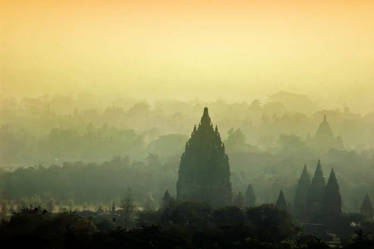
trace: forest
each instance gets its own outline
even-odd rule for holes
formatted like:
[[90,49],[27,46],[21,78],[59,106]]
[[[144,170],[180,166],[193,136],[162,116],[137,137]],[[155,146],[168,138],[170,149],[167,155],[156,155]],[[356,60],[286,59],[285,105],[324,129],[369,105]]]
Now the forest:
[[[336,109],[327,109],[307,96],[280,91],[261,102],[257,100],[239,103],[227,103],[221,100],[213,102],[194,101],[188,102],[165,100],[152,103],[123,98],[103,99],[87,94],[68,96],[61,95],[23,98],[2,97],[0,108],[0,166],[0,183],[1,193],[9,202],[16,201],[28,202],[53,200],[64,205],[71,202],[78,206],[109,205],[114,200],[120,200],[129,187],[133,191],[137,202],[141,205],[151,197],[158,203],[163,193],[168,189],[174,196],[179,162],[187,140],[203,106],[208,105],[219,128],[230,162],[232,187],[235,193],[244,192],[249,184],[253,185],[259,203],[274,203],[281,188],[284,192],[287,202],[292,202],[297,181],[305,164],[312,171],[320,159],[326,174],[334,167],[338,178],[343,198],[343,209],[348,212],[358,212],[365,194],[373,195],[373,135],[374,114],[355,113],[347,107]],[[341,144],[330,148],[313,143],[313,139],[325,114],[334,135]]]

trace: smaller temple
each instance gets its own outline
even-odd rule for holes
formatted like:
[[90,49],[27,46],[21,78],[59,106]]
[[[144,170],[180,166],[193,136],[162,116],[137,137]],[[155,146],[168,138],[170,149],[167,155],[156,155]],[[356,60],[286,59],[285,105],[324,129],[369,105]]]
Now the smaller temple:
[[[339,184],[333,168],[331,171],[327,183],[325,181],[320,160],[319,159],[312,181],[305,165],[300,178],[296,187],[296,194],[295,192],[293,211],[295,217],[304,222],[318,222],[335,219],[341,217],[342,211],[342,201]],[[370,210],[369,205],[363,204],[365,210]]]
[[374,211],[369,195],[367,194],[364,199],[361,205],[361,209],[360,210],[361,215],[362,215],[367,218],[372,219],[374,215]]
[[282,210],[287,210],[288,208],[287,202],[286,202],[284,194],[282,190],[280,192],[276,203],[276,207]]
[[310,138],[309,143],[312,147],[318,151],[323,152],[327,152],[331,149],[336,149],[340,150],[344,149],[343,141],[341,137],[335,137],[327,118],[326,114],[325,113],[323,120],[320,124],[316,132],[314,137]]
[[323,198],[323,202],[322,206],[325,217],[337,217],[341,215],[342,211],[341,209],[342,203],[339,186],[338,182],[335,175],[334,169],[332,169],[326,186]]
[[254,207],[256,204],[256,198],[253,188],[251,184],[249,184],[246,191],[246,206],[249,207]]
[[299,180],[296,188],[296,192],[294,202],[294,210],[296,217],[302,217],[306,216],[306,205],[308,192],[311,184],[311,180],[306,165],[304,165],[304,168]]
[[319,160],[309,189],[307,195],[306,208],[307,216],[311,218],[312,219],[319,218],[321,215],[323,198],[325,190],[325,180],[324,178],[321,164]]

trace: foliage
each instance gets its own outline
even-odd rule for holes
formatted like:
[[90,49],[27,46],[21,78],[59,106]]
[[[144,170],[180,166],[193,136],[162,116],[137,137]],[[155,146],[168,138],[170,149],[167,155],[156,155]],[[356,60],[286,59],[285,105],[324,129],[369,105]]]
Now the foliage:
[[6,195],[8,199],[20,201],[22,199],[28,202],[36,202],[31,199],[37,196],[45,201],[52,199],[67,204],[72,200],[77,204],[90,203],[110,203],[114,200],[119,200],[124,197],[128,188],[131,187],[133,191],[133,197],[136,202],[143,204],[148,198],[148,193],[151,193],[159,199],[165,189],[172,189],[175,185],[176,168],[174,162],[170,162],[159,165],[159,167],[152,167],[155,165],[135,162],[131,163],[127,158],[114,158],[113,160],[98,164],[77,162],[75,163],[65,163],[61,166],[41,167],[20,168],[14,171],[3,174],[0,178]]

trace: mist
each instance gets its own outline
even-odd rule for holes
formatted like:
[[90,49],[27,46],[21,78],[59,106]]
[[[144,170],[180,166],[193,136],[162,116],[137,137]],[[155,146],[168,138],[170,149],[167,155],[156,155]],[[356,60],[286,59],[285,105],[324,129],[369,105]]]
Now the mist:
[[[41,183],[40,178],[43,171],[51,175],[56,166],[71,169],[94,171],[103,169],[104,165],[113,165],[128,173],[138,175],[135,179],[131,178],[125,181],[123,177],[116,180],[108,167],[108,178],[98,179],[93,176],[84,176],[91,181],[99,183],[100,188],[117,185],[119,189],[111,192],[112,199],[118,199],[128,187],[137,189],[140,202],[145,201],[149,194],[160,197],[166,189],[174,193],[179,161],[188,138],[201,114],[202,108],[208,105],[214,124],[218,126],[229,157],[232,174],[233,190],[242,192],[250,182],[258,192],[258,202],[273,202],[280,189],[284,189],[291,202],[297,180],[305,163],[312,171],[320,158],[327,173],[333,167],[341,178],[342,195],[345,197],[344,208],[350,211],[358,211],[360,202],[358,201],[367,192],[373,194],[372,168],[374,148],[373,113],[363,114],[353,112],[346,106],[342,106],[338,109],[325,109],[311,97],[283,91],[267,97],[265,101],[255,99],[250,102],[227,102],[222,99],[210,102],[196,99],[192,101],[168,100],[150,101],[131,98],[102,98],[91,94],[67,95],[47,95],[40,97],[16,98],[2,97],[1,102],[1,122],[0,141],[1,164],[4,174],[21,174],[23,168],[34,168],[32,175],[22,176],[38,185],[26,186],[27,192],[21,190],[24,183],[3,181],[5,190],[17,198],[30,198],[35,195],[66,200],[74,199],[77,203],[94,202],[110,202],[109,194],[103,194],[103,200],[99,196],[87,199],[90,193],[98,193],[87,186],[87,193],[80,197],[73,192],[59,197],[49,193],[51,187],[64,188],[65,184],[58,184],[53,182]],[[332,140],[315,141],[318,128],[325,116],[332,131]],[[147,180],[146,175],[152,175],[155,187]],[[81,172],[69,172],[77,177]],[[148,181],[145,190],[142,181]]]
[[374,239],[374,156],[374,31],[374,1],[293,1],[289,0],[149,1],[20,1],[0,3],[0,245],[25,248],[36,245],[42,248],[124,248],[227,248],[292,249],[339,248],[372,248]]

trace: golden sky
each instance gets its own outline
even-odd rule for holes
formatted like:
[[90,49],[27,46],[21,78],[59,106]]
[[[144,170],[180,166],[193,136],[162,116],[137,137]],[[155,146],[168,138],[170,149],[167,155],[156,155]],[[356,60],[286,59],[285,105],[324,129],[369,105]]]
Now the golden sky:
[[336,104],[346,104],[358,109],[374,109],[374,26],[374,0],[313,0],[251,0],[211,1],[163,0],[103,1],[1,0],[0,7],[0,90],[3,94],[19,96],[52,93],[72,93],[86,91],[93,93],[114,93],[152,99],[158,98],[207,99],[250,100],[255,97],[268,95],[280,90],[309,94]]

